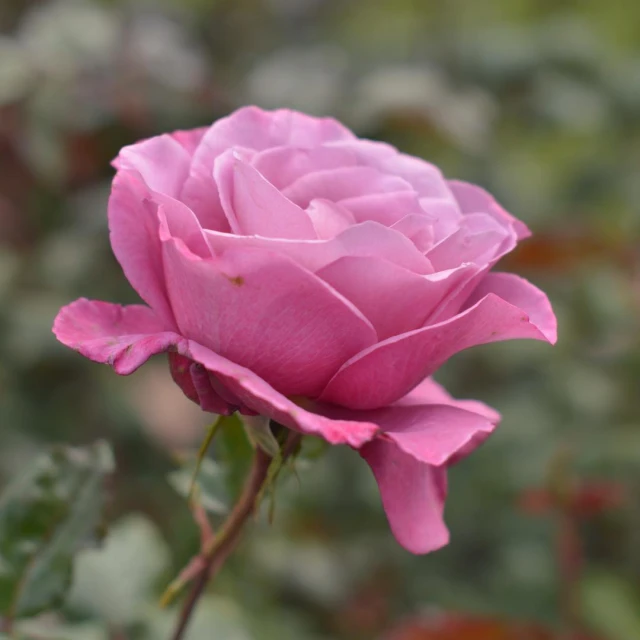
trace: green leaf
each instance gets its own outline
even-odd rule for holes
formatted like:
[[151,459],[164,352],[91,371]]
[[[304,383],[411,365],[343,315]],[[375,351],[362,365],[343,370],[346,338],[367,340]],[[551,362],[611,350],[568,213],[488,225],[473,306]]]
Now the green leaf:
[[273,458],[277,458],[281,455],[280,446],[270,427],[270,422],[269,418],[262,416],[242,416],[242,420],[247,436],[254,447],[259,447],[270,456]]
[[225,473],[217,463],[210,458],[204,458],[199,462],[195,459],[191,459],[182,467],[168,474],[167,479],[176,492],[186,498],[190,497],[192,481],[196,467],[199,466],[196,484],[197,490],[197,499],[206,511],[215,514],[224,514],[228,512],[228,494],[225,481]]
[[70,586],[74,554],[81,548],[98,542],[104,534],[103,513],[106,495],[105,481],[113,469],[113,459],[108,445],[100,442],[86,448],[56,447],[49,454],[39,457],[26,472],[8,487],[0,499],[0,614],[11,619],[34,615],[42,611],[60,607]]
[[230,494],[235,495],[239,492],[244,482],[253,458],[254,450],[247,437],[241,421],[236,413],[231,416],[225,416],[214,444],[216,459],[220,461],[227,472],[227,485]]

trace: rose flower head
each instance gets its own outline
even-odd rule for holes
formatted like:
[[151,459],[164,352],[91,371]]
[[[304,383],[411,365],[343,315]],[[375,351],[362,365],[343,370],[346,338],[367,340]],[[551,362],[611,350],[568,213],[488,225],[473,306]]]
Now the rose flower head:
[[119,154],[108,207],[111,245],[125,275],[146,304],[125,306],[81,299],[60,310],[53,329],[59,341],[97,362],[108,363],[122,376],[132,373],[154,354],[168,352],[172,376],[185,394],[208,412],[264,415],[293,430],[356,448],[373,470],[391,527],[398,541],[411,552],[425,553],[448,543],[448,532],[443,521],[447,466],[468,453],[491,433],[500,415],[477,401],[454,401],[430,376],[455,353],[475,345],[516,338],[556,341],[556,318],[544,293],[517,275],[490,272],[495,263],[529,233],[525,225],[508,213],[486,191],[474,185],[445,179],[437,167],[382,143],[360,139],[337,121],[287,110],[267,111],[247,106],[205,128],[161,135],[124,148]]

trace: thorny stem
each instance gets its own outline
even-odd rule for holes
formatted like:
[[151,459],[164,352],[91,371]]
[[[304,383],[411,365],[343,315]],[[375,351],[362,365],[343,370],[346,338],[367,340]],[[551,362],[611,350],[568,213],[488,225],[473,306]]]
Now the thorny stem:
[[[245,524],[258,506],[258,499],[268,478],[269,468],[273,458],[257,446],[249,474],[239,498],[230,514],[218,533],[204,550],[203,565],[195,580],[181,611],[176,628],[172,636],[172,640],[183,640],[186,631],[196,606],[208,583],[221,568],[238,543]],[[299,433],[291,431],[283,447],[282,454],[283,461],[297,450],[301,437]]]

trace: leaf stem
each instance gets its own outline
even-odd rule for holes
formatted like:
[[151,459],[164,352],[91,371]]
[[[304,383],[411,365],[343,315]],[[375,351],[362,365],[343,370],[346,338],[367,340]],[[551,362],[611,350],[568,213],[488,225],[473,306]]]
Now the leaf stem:
[[[182,640],[185,636],[186,631],[196,606],[209,581],[221,568],[238,543],[245,524],[257,507],[264,486],[269,480],[269,471],[273,458],[262,449],[257,446],[252,465],[243,489],[234,507],[218,533],[203,550],[203,565],[182,608],[172,640]],[[301,435],[291,430],[282,449],[282,459],[285,459],[295,452],[301,439]]]

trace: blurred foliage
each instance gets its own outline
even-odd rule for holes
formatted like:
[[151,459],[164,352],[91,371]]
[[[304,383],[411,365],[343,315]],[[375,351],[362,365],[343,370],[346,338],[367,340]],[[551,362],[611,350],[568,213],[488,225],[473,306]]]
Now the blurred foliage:
[[[163,357],[125,380],[58,345],[49,331],[57,308],[80,295],[123,302],[136,300],[109,250],[105,211],[111,173],[108,163],[122,145],[165,130],[206,124],[244,102],[337,115],[362,136],[385,140],[439,164],[447,174],[483,184],[536,232],[502,267],[522,273],[549,292],[560,320],[560,342],[554,350],[542,344],[510,343],[477,348],[448,363],[439,377],[454,394],[484,400],[504,413],[503,425],[481,450],[452,471],[447,517],[453,536],[449,548],[418,559],[399,549],[388,530],[370,472],[352,451],[333,448],[316,461],[300,460],[279,494],[274,525],[260,517],[203,602],[189,637],[259,640],[354,640],[385,637],[404,617],[450,611],[561,626],[564,576],[557,541],[570,508],[536,514],[522,508],[522,496],[558,494],[558,482],[583,487],[617,486],[622,497],[613,507],[575,519],[585,570],[574,575],[578,617],[586,627],[610,640],[640,639],[640,211],[640,4],[631,0],[166,0],[2,0],[0,12],[0,482],[13,476],[49,442],[84,444],[104,437],[113,443],[118,468],[113,487],[112,532],[104,549],[80,554],[72,595],[61,614],[46,614],[21,632],[39,638],[105,640],[167,637],[176,611],[159,612],[156,603],[161,590],[197,549],[199,535],[185,503],[166,479],[197,446],[209,418],[188,402],[170,380]],[[238,430],[215,445],[213,454],[228,475],[232,494],[240,472],[227,462],[247,455],[244,435]]]

